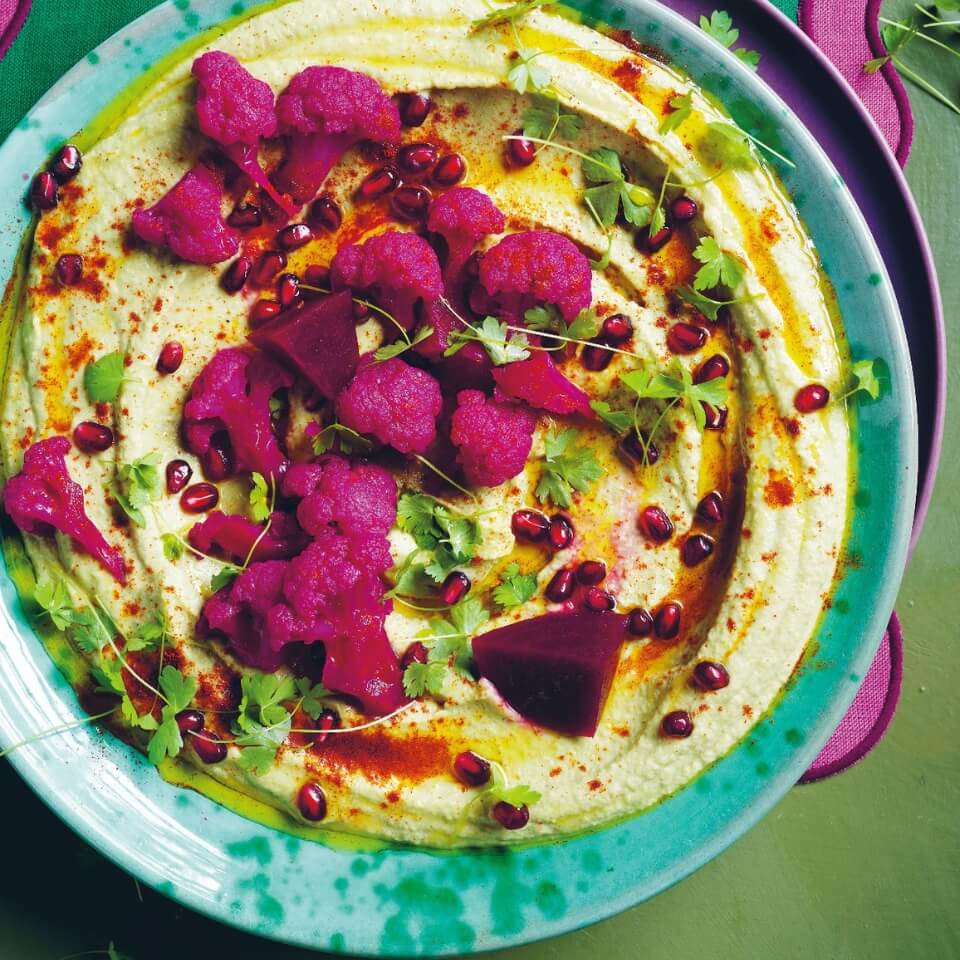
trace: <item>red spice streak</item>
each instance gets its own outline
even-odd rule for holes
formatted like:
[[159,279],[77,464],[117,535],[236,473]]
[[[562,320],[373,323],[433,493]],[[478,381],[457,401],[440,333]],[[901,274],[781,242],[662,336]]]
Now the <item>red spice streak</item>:
[[795,492],[790,479],[783,475],[771,470],[769,474],[769,478],[764,490],[764,500],[767,505],[773,507],[784,507],[789,506],[795,501]]
[[75,342],[66,347],[66,351],[67,361],[70,368],[76,371],[86,364],[87,360],[91,357],[95,344],[85,331]]

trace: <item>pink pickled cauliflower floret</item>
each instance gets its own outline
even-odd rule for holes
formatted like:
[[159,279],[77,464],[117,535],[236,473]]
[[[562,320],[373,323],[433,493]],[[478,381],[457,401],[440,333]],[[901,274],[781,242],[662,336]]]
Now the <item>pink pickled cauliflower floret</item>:
[[379,575],[391,565],[387,533],[395,520],[397,491],[393,477],[383,469],[330,456],[316,463],[291,467],[283,479],[282,491],[285,497],[301,498],[297,517],[315,539],[292,560],[253,564],[231,585],[207,600],[199,628],[202,635],[222,634],[236,654],[247,663],[265,670],[275,670],[284,660],[288,644],[323,642],[325,654],[322,681],[331,689],[356,698],[368,712],[382,714],[396,709],[405,700],[399,666],[383,626],[391,605],[383,600],[385,586]]
[[202,553],[225,557],[236,563],[244,563],[248,557],[253,561],[288,559],[300,552],[307,544],[309,539],[292,515],[276,512],[271,515],[269,527],[264,535],[264,525],[256,523],[244,516],[227,514],[220,511],[213,511],[189,530],[188,537],[190,544]]
[[224,222],[221,210],[222,184],[218,175],[202,162],[186,173],[153,207],[135,209],[132,216],[132,224],[135,234],[149,244],[166,247],[176,256],[188,262],[204,264],[218,263],[228,259],[238,250],[238,234]]
[[536,230],[507,236],[485,254],[480,263],[479,279],[487,294],[499,302],[498,315],[514,323],[522,322],[525,311],[535,306],[554,304],[568,323],[572,322],[581,310],[588,308],[592,301],[592,271],[589,260],[569,238],[550,231]]
[[[415,309],[417,302],[422,300],[429,305],[444,294],[442,276],[436,253],[426,240],[410,232],[388,231],[370,238],[363,243],[341,247],[331,262],[331,285],[334,290],[352,289],[355,293],[362,291],[371,293],[379,306],[390,314],[406,330],[412,329],[417,319]],[[396,332],[389,320],[384,322],[389,338]]]
[[197,80],[196,111],[201,132],[221,145],[229,158],[292,217],[298,208],[278,193],[260,165],[258,155],[261,138],[274,137],[278,124],[275,107],[275,97],[269,85],[253,76],[231,55],[221,51],[211,51],[194,60],[192,71]]
[[295,75],[277,101],[277,113],[282,131],[290,136],[288,153],[277,175],[278,185],[303,204],[316,194],[330,170],[351,147],[361,140],[396,143],[400,136],[400,119],[397,107],[374,79],[364,74],[333,66],[311,66]]
[[214,434],[222,430],[228,433],[237,471],[256,471],[268,477],[279,472],[286,461],[274,431],[269,406],[270,397],[280,389],[290,387],[294,379],[291,374],[268,357],[236,348],[225,348],[216,353],[194,380],[184,411],[184,433],[188,448],[197,455],[203,455],[210,447]]
[[433,200],[430,206],[427,219],[427,229],[444,237],[447,245],[447,257],[443,272],[448,294],[452,293],[455,282],[480,240],[489,235],[502,233],[505,227],[505,217],[487,194],[471,188],[459,187],[447,191]]
[[109,545],[97,527],[85,514],[83,487],[70,478],[65,459],[71,445],[65,437],[56,436],[32,444],[25,452],[22,471],[9,479],[3,491],[3,503],[9,517],[22,532],[42,536],[51,535],[55,529],[68,536],[92,556],[122,585],[126,579],[125,565],[121,551]]
[[410,366],[397,357],[376,363],[369,353],[363,358],[355,376],[337,398],[336,409],[339,422],[361,434],[369,434],[402,453],[424,453],[436,437],[436,422],[443,405],[439,383],[428,373]]
[[459,448],[458,460],[462,466],[467,482],[470,486],[494,487],[520,474],[524,468],[531,449],[533,433],[537,420],[536,415],[527,408],[518,404],[488,399],[481,391],[463,390],[457,396],[458,406],[453,415],[450,436],[453,444]]

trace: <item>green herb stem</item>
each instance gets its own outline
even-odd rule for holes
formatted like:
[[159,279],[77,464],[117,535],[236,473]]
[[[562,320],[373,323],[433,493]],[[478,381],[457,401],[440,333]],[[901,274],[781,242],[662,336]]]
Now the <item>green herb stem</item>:
[[50,736],[96,722],[116,712],[121,708],[118,706],[101,713],[65,723],[54,727],[26,738],[1,751],[0,758],[4,758],[15,751],[31,743],[36,742]]
[[419,454],[414,454],[414,458],[427,467],[453,487],[463,493],[475,502],[479,502],[477,496],[468,489],[459,484],[426,458]]

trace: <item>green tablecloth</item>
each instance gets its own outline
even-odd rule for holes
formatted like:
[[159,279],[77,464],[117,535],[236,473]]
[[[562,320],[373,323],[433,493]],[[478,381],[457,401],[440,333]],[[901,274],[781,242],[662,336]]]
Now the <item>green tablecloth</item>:
[[[602,924],[557,940],[504,953],[512,960],[666,958],[809,958],[942,960],[960,956],[960,749],[960,703],[955,684],[960,672],[960,513],[949,491],[960,464],[960,374],[952,370],[953,398],[939,488],[920,544],[901,592],[899,608],[906,636],[906,676],[900,710],[885,740],[863,764],[823,783],[795,789],[759,826],[697,874],[649,903]],[[0,956],[6,960],[51,960],[104,946],[111,939],[138,960],[191,960],[212,955],[239,960],[289,960],[318,956],[245,936],[185,911],[158,894],[139,890],[132,879],[109,864],[59,822],[6,765],[0,763],[0,793],[6,829],[5,866],[0,873]],[[153,6],[152,0],[36,0],[26,28],[0,68],[0,141],[28,108],[71,65],[126,22]],[[960,119],[913,88],[917,135],[908,173],[939,261],[950,341],[960,329],[960,272],[956,266]],[[956,63],[943,58],[924,67],[946,89],[958,90]],[[910,0],[891,0],[886,9],[908,11]],[[797,0],[777,0],[781,9],[795,14]]]

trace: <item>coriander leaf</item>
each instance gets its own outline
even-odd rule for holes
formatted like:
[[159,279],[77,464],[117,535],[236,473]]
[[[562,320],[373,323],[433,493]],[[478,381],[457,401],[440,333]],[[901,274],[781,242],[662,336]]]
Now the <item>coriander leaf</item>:
[[196,678],[192,676],[186,677],[174,666],[167,664],[159,674],[159,686],[168,704],[176,714],[188,707],[196,693],[198,684]]
[[124,356],[119,350],[106,355],[95,361],[88,363],[84,371],[84,385],[88,398],[92,403],[111,402],[115,401],[117,397],[124,378]]
[[489,613],[477,598],[467,598],[462,600],[451,609],[448,620],[436,618],[430,621],[428,629],[419,635],[429,651],[429,662],[448,664],[451,660],[455,670],[462,674],[467,674],[472,658],[470,644],[470,640],[482,624],[489,620]]
[[574,113],[564,112],[557,97],[540,97],[536,103],[525,111],[522,120],[523,135],[552,142],[554,138],[575,139],[579,134],[584,123],[583,118]]
[[660,373],[652,374],[642,369],[636,369],[628,372],[622,373],[619,378],[622,383],[632,390],[642,399],[676,399],[683,395],[683,381]]
[[521,605],[533,597],[537,589],[537,581],[535,576],[528,574],[521,574],[518,563],[511,563],[503,572],[500,583],[493,591],[494,601],[500,606],[507,609]]
[[210,590],[215,593],[224,588],[232,585],[241,572],[240,568],[230,565],[224,565],[218,573],[213,576],[210,583]]
[[[435,598],[436,582],[425,573],[425,565],[411,562],[404,561],[394,572],[394,585],[388,595],[425,598]],[[416,557],[421,553],[418,549],[411,553],[409,557]]]
[[252,487],[249,496],[249,502],[253,519],[259,523],[266,521],[271,514],[270,503],[270,494],[267,483],[263,475],[254,471],[251,475]]
[[585,180],[598,185],[586,189],[582,196],[601,226],[608,228],[613,226],[622,207],[625,220],[640,228],[649,222],[654,200],[653,195],[647,188],[626,182],[626,176],[619,155],[609,148],[602,147],[591,151],[581,165]]
[[616,221],[620,209],[621,189],[621,182],[613,181],[603,185],[591,187],[584,190],[584,199],[593,211],[600,224],[606,228],[612,227]]
[[405,693],[412,698],[420,697],[426,693],[439,697],[442,693],[443,683],[446,673],[445,665],[438,661],[426,662],[428,663],[412,662],[405,668],[403,675],[403,684]]
[[314,454],[319,456],[331,449],[335,438],[338,443],[340,452],[347,456],[357,453],[369,451],[373,446],[372,442],[353,429],[334,421],[313,437],[312,446]]
[[678,297],[693,306],[712,321],[717,321],[719,317],[719,309],[738,303],[745,302],[744,299],[734,299],[726,301],[713,299],[690,287],[682,287],[677,290]]
[[749,139],[741,129],[732,123],[721,121],[707,123],[708,136],[713,142],[714,147],[722,156],[727,163],[731,165],[748,164],[754,161]]
[[61,578],[55,581],[46,581],[37,584],[34,593],[34,599],[58,630],[64,631],[72,624],[77,623],[77,615],[74,611],[65,583]]
[[135,652],[155,649],[164,637],[166,633],[166,625],[161,613],[156,613],[152,618],[144,623],[131,635],[126,639],[125,650]]
[[239,705],[237,722],[241,730],[248,731],[253,729],[252,724],[269,725],[276,720],[282,719],[282,714],[286,713],[280,705],[282,702],[294,699],[298,691],[297,685],[292,677],[266,673],[245,675],[241,679],[241,700]]
[[247,735],[234,741],[237,745],[243,747],[237,760],[238,766],[245,771],[259,777],[266,775],[270,770],[276,757],[279,748],[278,744],[261,742],[260,738],[254,735]]
[[182,538],[173,533],[165,533],[161,535],[161,541],[165,558],[171,562],[175,562],[182,557],[186,549]]
[[497,802],[503,802],[515,807],[529,806],[537,802],[542,798],[540,793],[526,785],[516,785],[512,787],[496,788],[491,791],[491,798]]
[[613,149],[602,147],[589,151],[589,159],[583,161],[582,170],[584,177],[591,182],[600,183],[625,179],[619,155]]
[[442,534],[435,521],[434,512],[438,504],[435,499],[425,494],[408,492],[401,495],[398,500],[397,511],[397,521],[400,529],[410,534],[421,548],[430,549],[436,546]]
[[450,619],[454,626],[466,637],[471,637],[482,624],[489,620],[489,614],[478,598],[466,598],[457,603],[450,612]]
[[433,333],[433,327],[428,325],[420,328],[412,339],[405,337],[390,344],[379,347],[374,354],[374,359],[381,362],[398,356],[430,337]]
[[142,509],[160,496],[160,454],[154,451],[130,463],[121,464],[113,492],[115,498],[124,511],[137,526],[144,527],[146,522]]
[[508,330],[507,324],[492,316],[486,316],[480,326],[480,340],[495,366],[501,366],[529,358],[530,354],[526,348],[528,344],[525,336],[513,334]]
[[97,616],[88,610],[84,610],[76,614],[71,630],[71,635],[78,648],[83,652],[88,654],[99,653],[106,647],[110,640],[110,636]]
[[538,331],[561,332],[567,328],[558,308],[551,304],[540,306],[528,309],[524,314],[524,320],[527,326],[532,330]]
[[733,51],[734,55],[736,56],[749,67],[754,70],[757,70],[760,62],[760,54],[756,51],[748,50],[740,48]]
[[550,71],[534,62],[536,58],[542,55],[544,51],[527,51],[520,54],[518,62],[508,73],[507,78],[509,85],[519,94],[525,94],[530,90],[539,92],[548,87],[551,81]]
[[604,272],[608,267],[611,261],[613,242],[613,236],[612,232],[608,234],[608,241],[607,248],[603,255],[597,260],[590,259],[591,269],[595,272]]
[[151,713],[140,715],[132,701],[128,695],[124,695],[121,700],[121,715],[128,724],[133,727],[150,731],[156,731],[159,726],[158,722]]
[[732,19],[726,11],[714,10],[709,18],[702,14],[699,19],[699,25],[702,30],[725,47],[729,48],[739,37],[739,30],[732,27]]
[[553,0],[519,0],[509,6],[495,10],[481,18],[472,21],[471,30],[475,31],[492,26],[510,23],[514,23],[530,12]]
[[674,131],[690,117],[692,110],[692,93],[688,93],[672,97],[669,101],[669,106],[673,109],[664,116],[659,126],[659,133],[664,135]]
[[422,493],[404,493],[398,500],[398,527],[412,536],[420,549],[432,551],[432,561],[422,566],[423,573],[439,582],[455,567],[472,559],[481,540],[480,526],[475,515],[465,515],[451,511],[434,498]]
[[603,472],[592,451],[585,445],[573,445],[577,430],[570,428],[559,434],[549,433],[545,440],[545,458],[535,496],[543,503],[548,500],[561,507],[568,507],[572,504],[571,493],[573,489],[583,492],[589,489],[591,483],[602,476]]
[[621,187],[620,198],[625,219],[634,226],[642,227],[650,223],[654,200],[652,191],[645,187],[633,184],[625,184]]
[[[183,746],[182,736],[175,716],[176,712],[170,705],[165,705],[161,714],[162,719],[148,743],[148,759],[153,765],[158,765],[167,757],[176,758]],[[173,669],[171,666],[164,669]]]
[[694,279],[694,290],[701,291],[714,288],[721,283],[730,288],[734,288],[740,284],[744,275],[744,269],[739,260],[722,250],[715,238],[709,236],[702,239],[697,247],[693,252],[693,256],[703,265],[698,271]]
[[883,362],[878,359],[862,360],[854,363],[851,372],[856,384],[847,392],[846,397],[851,397],[865,392],[872,400],[878,399],[881,391],[881,382],[877,375],[877,366]]
[[890,56],[883,56],[881,57],[874,58],[864,63],[863,70],[865,74],[873,74],[880,70],[886,63],[890,62],[891,58]]
[[627,432],[633,423],[633,417],[629,413],[615,410],[605,401],[593,400],[590,405],[599,418],[618,435],[622,435]]
[[582,340],[590,340],[599,333],[601,322],[594,308],[584,308],[577,316],[567,329],[565,335],[573,339]]
[[301,678],[296,680],[296,688],[301,698],[300,706],[313,721],[317,720],[325,706],[324,699],[332,696],[332,692],[321,683],[314,684],[310,678]]

